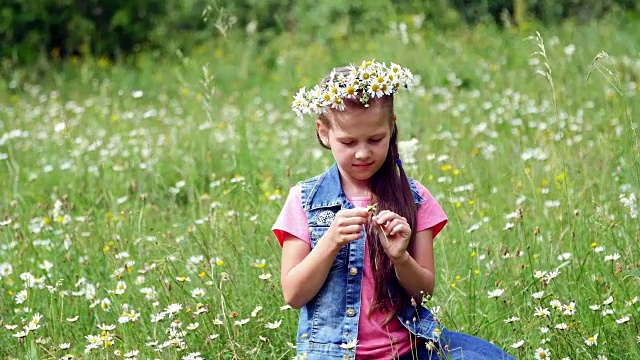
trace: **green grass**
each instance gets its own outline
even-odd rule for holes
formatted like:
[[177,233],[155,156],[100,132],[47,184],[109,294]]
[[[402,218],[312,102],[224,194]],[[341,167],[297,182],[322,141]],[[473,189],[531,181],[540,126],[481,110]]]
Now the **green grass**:
[[[442,33],[409,27],[408,45],[397,35],[363,38],[335,39],[322,48],[286,34],[259,48],[255,38],[234,34],[180,57],[161,60],[145,53],[123,65],[88,59],[41,65],[39,78],[29,70],[4,64],[0,93],[0,272],[0,358],[58,359],[69,353],[82,358],[116,358],[115,352],[139,351],[139,358],[179,358],[198,351],[207,359],[277,359],[293,357],[297,312],[283,307],[279,281],[280,248],[270,231],[290,186],[329,167],[333,157],[316,144],[313,120],[296,120],[289,103],[299,86],[313,86],[332,67],[369,58],[404,65],[422,78],[412,93],[399,96],[396,109],[402,140],[419,139],[415,165],[407,164],[410,175],[425,184],[440,202],[451,220],[435,243],[437,282],[432,306],[440,306],[445,327],[489,339],[521,359],[533,359],[539,348],[548,349],[553,359],[639,358],[638,296],[640,223],[620,197],[640,196],[637,123],[640,70],[640,27],[604,24],[541,30],[546,58],[536,54],[535,28],[516,32],[479,28]],[[163,312],[171,303],[183,306],[172,318],[151,322],[152,315]],[[20,339],[14,336],[31,322],[35,312],[43,315],[38,328]],[[111,339],[85,355],[89,334]],[[572,316],[553,308],[550,301],[576,305]],[[118,323],[118,317],[133,310],[141,315],[135,322]],[[558,269],[559,275],[547,283],[535,275]],[[545,78],[535,72],[547,63],[552,72]],[[171,344],[154,353],[154,348],[172,339],[186,349]],[[548,308],[550,317],[535,316],[536,308]],[[611,55],[592,64],[601,49]],[[488,291],[504,289],[499,298],[489,298]],[[588,346],[584,340],[597,334],[597,345]],[[116,295],[119,280],[127,284],[124,293]],[[26,300],[18,305],[17,294],[26,289]],[[116,325],[114,330],[99,330],[98,324]],[[169,334],[172,323],[185,334]],[[193,289],[204,289],[202,297],[192,297]],[[265,326],[282,320],[275,330]],[[525,342],[517,349],[510,346],[521,340]],[[504,323],[515,315],[520,321]],[[519,210],[522,216],[505,217]],[[604,256],[620,254],[608,262]]]

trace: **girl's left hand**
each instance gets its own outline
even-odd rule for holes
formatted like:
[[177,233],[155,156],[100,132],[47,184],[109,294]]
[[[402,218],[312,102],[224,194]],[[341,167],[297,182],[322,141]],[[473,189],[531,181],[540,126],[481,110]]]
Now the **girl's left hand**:
[[[388,210],[382,210],[373,219],[376,223],[378,228],[380,240],[384,250],[387,254],[392,262],[402,259],[406,254],[407,249],[411,235],[411,230],[410,226],[405,218],[395,213]],[[384,234],[380,233],[384,230]]]

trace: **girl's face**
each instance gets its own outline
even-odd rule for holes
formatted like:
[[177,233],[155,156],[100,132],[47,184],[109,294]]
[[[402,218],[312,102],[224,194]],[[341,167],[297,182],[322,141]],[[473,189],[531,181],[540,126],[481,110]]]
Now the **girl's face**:
[[343,189],[362,190],[367,188],[370,177],[380,169],[387,156],[392,128],[392,123],[389,110],[385,106],[373,105],[368,108],[347,109],[343,111],[335,111],[328,114],[328,126],[317,120],[317,130],[322,142],[330,148],[336,161],[340,171]]

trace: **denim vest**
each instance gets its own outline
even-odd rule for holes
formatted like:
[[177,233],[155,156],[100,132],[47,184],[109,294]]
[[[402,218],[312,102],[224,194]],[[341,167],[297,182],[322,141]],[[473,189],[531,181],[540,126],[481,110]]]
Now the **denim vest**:
[[[340,346],[358,338],[358,320],[361,313],[361,290],[365,251],[365,232],[363,227],[361,238],[343,247],[336,257],[325,282],[314,298],[301,308],[297,336],[297,351],[299,359],[316,360],[336,359],[344,360],[356,358],[354,348],[349,349]],[[302,205],[308,219],[311,244],[312,249],[328,229],[338,210],[353,208],[342,189],[337,165],[334,165],[322,174],[307,180],[300,182]],[[414,335],[428,340],[437,341],[438,331],[434,332],[439,327],[429,310],[419,305],[421,299],[417,299],[418,307],[409,307],[401,312],[398,317],[402,324]],[[419,195],[413,179],[409,180],[417,207],[424,199]],[[368,309],[362,309],[365,314]]]

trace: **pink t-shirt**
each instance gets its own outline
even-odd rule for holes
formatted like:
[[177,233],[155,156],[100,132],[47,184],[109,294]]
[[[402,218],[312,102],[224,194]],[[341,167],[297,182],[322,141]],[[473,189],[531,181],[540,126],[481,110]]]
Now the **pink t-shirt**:
[[[369,318],[367,314],[373,300],[375,283],[368,253],[368,247],[365,241],[365,250],[363,274],[361,293],[361,309],[358,326],[358,344],[356,348],[356,358],[360,360],[371,359],[390,359],[407,352],[411,349],[409,333],[396,317],[384,329],[382,325],[386,316],[381,312],[376,312]],[[308,221],[301,202],[301,190],[299,186],[293,186],[291,190],[281,212],[272,229],[281,246],[285,237],[289,234],[309,244]],[[447,217],[439,204],[422,184],[415,181],[419,194],[426,200],[418,207],[416,219],[416,232],[432,229],[434,239],[447,222]],[[355,207],[365,207],[369,205],[369,199],[356,197],[349,199]]]

